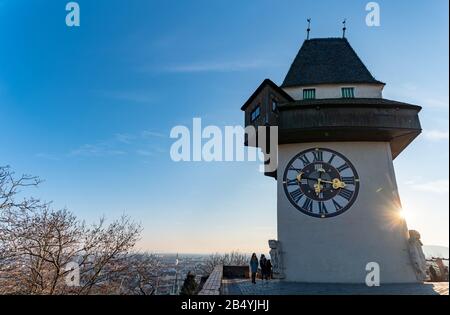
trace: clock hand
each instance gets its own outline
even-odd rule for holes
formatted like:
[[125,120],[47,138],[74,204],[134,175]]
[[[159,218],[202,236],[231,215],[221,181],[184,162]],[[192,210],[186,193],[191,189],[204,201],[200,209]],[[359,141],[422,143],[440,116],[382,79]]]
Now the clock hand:
[[332,184],[334,189],[345,188],[346,186],[346,184],[339,179],[338,178],[334,178],[336,179],[333,179]]
[[321,183],[325,183],[333,185],[333,188],[336,189],[345,188],[346,186],[346,184],[340,180],[341,179],[336,178],[331,181],[328,181],[320,178],[322,177],[320,175],[319,178],[315,178],[305,177],[304,178],[303,173],[302,173],[297,176],[297,181],[301,182],[301,179],[303,179],[315,181],[320,181]]
[[298,181],[301,181],[301,179],[311,180],[316,181],[319,179],[317,178],[313,178],[302,176],[305,174],[301,172],[296,178]]
[[318,183],[314,185],[315,191],[317,195],[319,195],[323,188],[323,186],[321,184],[321,179],[319,178],[317,179]]
[[339,179],[337,178],[336,178],[331,181],[322,180],[322,182],[323,182],[327,183],[332,184],[334,189],[345,188],[346,186],[346,184]]
[[[326,181],[321,178],[322,177],[316,178],[306,177],[302,175],[300,179],[304,179],[313,181],[317,181],[319,178],[321,181],[322,182],[328,183],[332,184],[332,182]],[[298,180],[298,177],[297,178]]]
[[321,179],[319,175],[319,178],[315,179],[304,177],[303,176],[304,173],[300,171],[296,178],[296,180],[300,183],[302,179],[302,178],[308,180],[317,180],[318,182],[318,183],[314,185],[315,191],[318,196],[324,187],[321,185]]
[[322,184],[321,186],[322,178],[321,180],[322,172],[323,172],[325,171],[321,169],[320,171],[319,169],[319,174],[317,180],[317,185],[315,185],[315,190],[317,195],[319,196],[320,193],[323,188]]

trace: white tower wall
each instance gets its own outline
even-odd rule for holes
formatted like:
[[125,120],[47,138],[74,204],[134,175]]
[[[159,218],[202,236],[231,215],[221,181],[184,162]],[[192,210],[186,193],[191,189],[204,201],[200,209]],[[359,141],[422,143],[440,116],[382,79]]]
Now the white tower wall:
[[[390,146],[388,142],[332,142],[328,143],[307,143],[279,145],[278,191],[278,238],[282,247],[284,270],[287,281],[319,283],[365,283],[367,262],[377,262],[380,266],[381,283],[412,283],[417,281],[408,253],[408,230],[405,222],[399,215],[400,205]],[[360,188],[358,197],[350,209],[335,217],[321,219],[308,216],[296,209],[289,201],[285,194],[283,186],[283,173],[288,162],[299,152],[316,147],[334,150],[346,156],[355,167],[360,177]]]

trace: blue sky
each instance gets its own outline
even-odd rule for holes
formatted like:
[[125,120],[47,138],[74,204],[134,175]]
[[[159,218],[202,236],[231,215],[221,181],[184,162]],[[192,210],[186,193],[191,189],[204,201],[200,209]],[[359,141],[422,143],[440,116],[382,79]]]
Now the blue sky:
[[365,23],[367,1],[216,0],[160,1],[80,0],[81,28],[68,28],[65,24],[65,0],[0,0],[0,141],[0,165],[10,165],[19,173],[30,173],[45,178],[45,183],[32,193],[54,202],[55,207],[67,207],[89,222],[103,215],[111,219],[125,212],[143,224],[144,232],[139,247],[150,251],[195,252],[267,250],[267,239],[276,237],[276,183],[260,174],[256,163],[173,163],[170,158],[170,129],[176,125],[191,125],[193,117],[202,117],[204,124],[225,125],[241,125],[244,118],[239,108],[265,77],[281,83],[305,36],[306,18],[313,18],[312,37],[340,37],[342,19],[347,17],[349,41],[375,77],[387,83],[383,97],[420,105],[424,108],[421,116],[424,132],[395,162],[398,184],[410,227],[421,231],[425,244],[448,245],[449,225],[448,158],[449,143],[448,42],[448,1],[378,1],[381,8],[381,27],[368,28]]

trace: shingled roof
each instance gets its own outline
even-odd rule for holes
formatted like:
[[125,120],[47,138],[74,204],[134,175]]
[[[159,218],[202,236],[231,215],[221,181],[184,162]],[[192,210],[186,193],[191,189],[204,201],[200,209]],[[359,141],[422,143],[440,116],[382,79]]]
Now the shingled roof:
[[321,38],[315,39],[305,40],[288,73],[281,87],[303,86],[321,84],[357,83],[380,84],[385,84],[374,78],[345,38]]
[[245,111],[246,109],[251,103],[261,92],[264,88],[264,87],[269,86],[271,87],[287,100],[288,101],[293,103],[294,99],[272,81],[269,79],[265,79],[262,83],[255,91],[245,103],[241,108],[242,111]]

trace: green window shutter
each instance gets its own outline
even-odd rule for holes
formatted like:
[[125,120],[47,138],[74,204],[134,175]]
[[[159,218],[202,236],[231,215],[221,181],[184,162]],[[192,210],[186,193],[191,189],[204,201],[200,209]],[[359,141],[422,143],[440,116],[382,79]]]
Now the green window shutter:
[[354,88],[342,88],[342,97],[345,98],[352,98],[356,97],[354,95]]
[[306,100],[311,99],[315,99],[316,97],[316,93],[315,95],[316,90],[314,89],[304,89],[303,92],[303,99]]

